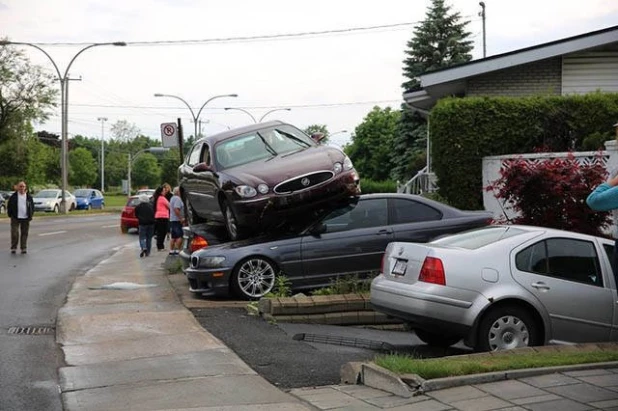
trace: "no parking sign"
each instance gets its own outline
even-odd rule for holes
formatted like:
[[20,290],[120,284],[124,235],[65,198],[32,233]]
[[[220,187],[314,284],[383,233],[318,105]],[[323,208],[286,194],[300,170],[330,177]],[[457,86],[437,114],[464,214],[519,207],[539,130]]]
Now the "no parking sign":
[[162,146],[169,148],[178,146],[178,127],[176,123],[161,123],[161,132]]

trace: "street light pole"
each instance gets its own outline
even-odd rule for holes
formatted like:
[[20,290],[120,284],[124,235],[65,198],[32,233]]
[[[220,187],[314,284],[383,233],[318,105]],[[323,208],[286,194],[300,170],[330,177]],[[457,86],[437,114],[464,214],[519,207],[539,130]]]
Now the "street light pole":
[[291,111],[291,108],[276,108],[278,109],[273,109],[267,112],[263,115],[262,116],[259,120],[260,124],[266,116],[271,113],[278,111]]
[[99,117],[98,116],[97,121],[101,121],[101,153],[100,157],[101,161],[101,191],[104,192],[104,158],[105,160],[104,153],[104,124],[108,119],[105,117]]
[[248,111],[244,109],[240,108],[232,107],[228,107],[224,108],[225,111],[234,110],[235,110],[243,112],[251,117],[254,123],[257,123],[257,121],[253,115]]
[[68,73],[70,68],[77,57],[85,51],[93,47],[109,45],[116,46],[126,46],[125,42],[96,43],[88,45],[80,50],[72,57],[63,74],[62,75],[58,66],[50,55],[46,51],[36,44],[24,42],[0,41],[0,46],[13,45],[18,45],[34,47],[43,53],[50,61],[54,67],[60,83],[61,97],[61,161],[62,187],[61,194],[62,194],[61,207],[62,211],[65,215],[68,211],[66,207],[65,196],[65,192],[67,189],[68,181],[68,95]]
[[196,116],[192,108],[187,101],[180,97],[175,95],[165,94],[159,93],[155,93],[153,97],[168,97],[177,99],[183,102],[189,109],[191,113],[193,119],[194,127],[194,137],[197,141],[198,137],[198,121],[202,111],[207,104],[211,101],[217,98],[228,97],[238,97],[238,94],[233,94],[217,95],[210,98],[201,106]]

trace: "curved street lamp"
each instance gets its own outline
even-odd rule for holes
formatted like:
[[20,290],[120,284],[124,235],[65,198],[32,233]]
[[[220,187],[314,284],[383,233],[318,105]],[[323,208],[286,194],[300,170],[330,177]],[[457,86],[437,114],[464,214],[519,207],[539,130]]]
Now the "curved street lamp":
[[165,94],[159,93],[155,93],[153,97],[168,97],[177,99],[183,102],[189,109],[191,113],[193,119],[194,125],[194,136],[196,140],[198,137],[198,121],[202,111],[207,104],[211,101],[218,98],[229,97],[238,97],[238,94],[233,94],[217,95],[212,97],[205,101],[198,111],[197,116],[194,112],[192,108],[187,101],[180,97],[175,95]]
[[155,153],[161,153],[165,152],[170,149],[166,147],[150,147],[138,151],[134,154],[128,153],[128,174],[127,187],[128,185],[127,192],[129,198],[131,195],[131,184],[132,165],[136,158],[141,154],[146,152]]
[[77,57],[85,51],[91,48],[101,46],[127,46],[126,42],[93,43],[81,49],[72,57],[63,74],[61,72],[58,66],[51,56],[42,48],[36,44],[24,42],[0,41],[0,46],[15,45],[29,46],[37,49],[43,53],[50,60],[56,71],[57,76],[60,83],[61,95],[61,141],[62,139],[61,154],[62,193],[61,208],[65,215],[68,211],[66,207],[65,196],[65,192],[67,188],[68,172],[67,148],[68,122],[68,73],[70,68]]
[[277,109],[273,109],[267,112],[263,115],[262,116],[259,120],[260,124],[266,116],[271,113],[278,111],[291,111],[291,108],[275,108]]
[[254,123],[258,123],[257,122],[255,118],[250,112],[246,110],[241,108],[231,107],[227,107],[223,109],[226,111],[231,110],[237,110],[245,113],[251,117]]

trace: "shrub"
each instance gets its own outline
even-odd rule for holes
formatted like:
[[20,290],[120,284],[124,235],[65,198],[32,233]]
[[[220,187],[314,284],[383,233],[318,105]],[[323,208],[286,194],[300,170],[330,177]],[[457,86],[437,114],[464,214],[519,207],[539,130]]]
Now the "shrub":
[[314,290],[311,294],[314,295],[326,295],[349,294],[360,294],[369,293],[372,279],[378,275],[378,272],[373,272],[361,279],[358,275],[341,276],[331,279],[329,287]]
[[361,179],[361,190],[363,194],[380,193],[393,193],[397,192],[397,186],[395,181],[388,180],[382,181],[376,181],[369,179]]
[[580,165],[571,153],[565,158],[551,158],[536,163],[526,161],[521,158],[508,161],[500,171],[501,177],[485,189],[496,192],[496,197],[512,204],[513,208],[519,215],[511,221],[515,223],[548,227],[595,235],[603,236],[603,229],[607,228],[611,222],[609,212],[595,212],[588,207],[585,201],[587,197],[594,188],[605,180],[607,174],[599,156],[592,164]]

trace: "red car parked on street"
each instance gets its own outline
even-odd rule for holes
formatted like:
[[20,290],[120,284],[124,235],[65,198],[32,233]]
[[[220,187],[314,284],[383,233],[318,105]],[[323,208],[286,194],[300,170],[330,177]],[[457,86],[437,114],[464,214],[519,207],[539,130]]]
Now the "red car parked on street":
[[124,207],[121,214],[121,225],[120,223],[122,233],[128,233],[129,229],[133,228],[137,229],[139,224],[134,212],[134,208],[140,203],[139,196],[132,196],[128,198],[127,204]]

